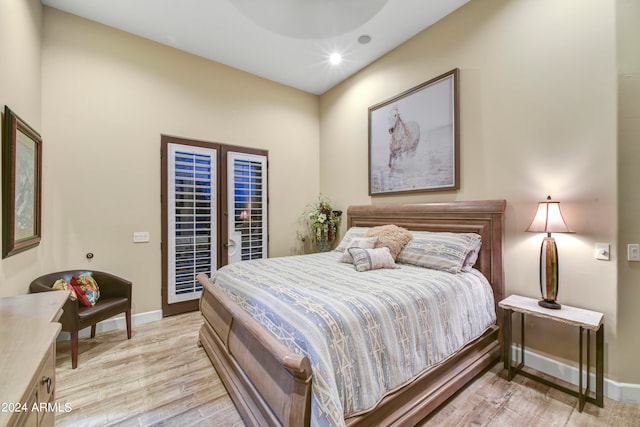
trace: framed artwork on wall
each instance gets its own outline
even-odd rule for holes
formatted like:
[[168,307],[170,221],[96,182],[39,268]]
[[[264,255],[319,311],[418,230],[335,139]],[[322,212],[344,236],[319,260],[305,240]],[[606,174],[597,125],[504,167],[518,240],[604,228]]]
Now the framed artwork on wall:
[[373,195],[446,190],[455,190],[459,188],[459,108],[458,104],[459,70],[454,69],[369,108],[369,194]]
[[32,128],[17,116],[9,107],[5,105],[2,138],[2,222],[3,234],[2,257],[5,258],[38,245],[41,239],[41,198],[42,176],[42,140],[40,135]]

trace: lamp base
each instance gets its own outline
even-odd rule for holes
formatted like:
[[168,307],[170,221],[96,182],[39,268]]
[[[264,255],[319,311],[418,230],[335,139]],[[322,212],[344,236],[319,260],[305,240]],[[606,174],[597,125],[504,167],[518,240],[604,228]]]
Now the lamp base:
[[554,300],[547,300],[543,299],[538,301],[538,305],[545,308],[552,309],[561,309],[561,305]]

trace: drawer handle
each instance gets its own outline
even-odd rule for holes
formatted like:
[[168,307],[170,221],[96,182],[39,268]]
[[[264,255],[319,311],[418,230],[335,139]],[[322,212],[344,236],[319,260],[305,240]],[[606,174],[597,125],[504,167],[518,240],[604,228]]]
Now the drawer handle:
[[41,381],[43,385],[44,384],[46,383],[47,387],[47,393],[50,394],[51,392],[52,386],[52,382],[51,378],[47,376],[43,376]]

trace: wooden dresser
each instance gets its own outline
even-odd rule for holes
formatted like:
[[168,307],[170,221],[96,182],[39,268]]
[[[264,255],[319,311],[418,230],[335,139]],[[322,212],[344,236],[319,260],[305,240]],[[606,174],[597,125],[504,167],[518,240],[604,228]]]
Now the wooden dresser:
[[62,307],[68,297],[69,291],[56,291],[0,298],[0,341],[1,345],[0,358],[0,426],[54,426],[56,406],[54,399],[55,389],[55,351],[56,339],[62,327],[57,322],[62,313]]

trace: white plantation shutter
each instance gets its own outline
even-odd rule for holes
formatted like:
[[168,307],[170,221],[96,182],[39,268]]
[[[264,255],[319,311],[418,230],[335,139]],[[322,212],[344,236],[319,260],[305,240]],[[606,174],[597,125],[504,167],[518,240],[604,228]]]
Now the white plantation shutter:
[[216,150],[200,147],[175,144],[168,144],[168,251],[168,304],[201,298],[202,288],[195,276],[202,272],[210,274],[217,269],[216,260],[216,160]]
[[227,157],[228,175],[228,210],[229,214],[228,225],[228,263],[267,257],[267,156],[235,152],[229,152]]

